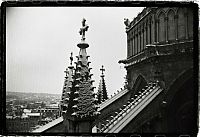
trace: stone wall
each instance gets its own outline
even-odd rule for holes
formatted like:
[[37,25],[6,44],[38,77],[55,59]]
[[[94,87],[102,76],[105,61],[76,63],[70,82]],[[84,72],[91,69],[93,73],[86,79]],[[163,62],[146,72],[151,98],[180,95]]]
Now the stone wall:
[[127,58],[129,58],[141,52],[145,49],[146,45],[153,44],[159,45],[160,44],[171,43],[178,40],[187,39],[192,39],[193,37],[193,10],[190,8],[178,8],[175,7],[171,8],[146,8],[131,22],[131,26],[130,27],[127,31]]

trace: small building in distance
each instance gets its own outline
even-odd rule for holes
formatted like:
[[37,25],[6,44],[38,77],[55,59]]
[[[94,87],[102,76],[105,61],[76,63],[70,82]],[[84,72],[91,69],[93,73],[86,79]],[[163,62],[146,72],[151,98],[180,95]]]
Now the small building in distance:
[[40,113],[28,113],[26,114],[22,114],[22,116],[6,116],[6,128],[7,132],[29,132],[35,129],[36,125],[37,127],[41,119]]

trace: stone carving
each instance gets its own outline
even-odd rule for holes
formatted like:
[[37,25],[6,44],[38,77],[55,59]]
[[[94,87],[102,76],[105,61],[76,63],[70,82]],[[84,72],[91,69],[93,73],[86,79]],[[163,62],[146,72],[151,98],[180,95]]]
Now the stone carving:
[[124,24],[126,25],[126,29],[129,29],[130,27],[130,23],[129,19],[125,18],[124,19]]

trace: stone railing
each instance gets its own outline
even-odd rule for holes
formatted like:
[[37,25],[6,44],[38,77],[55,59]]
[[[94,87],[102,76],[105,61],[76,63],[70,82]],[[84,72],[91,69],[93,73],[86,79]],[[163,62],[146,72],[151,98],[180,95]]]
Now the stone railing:
[[128,101],[126,105],[123,106],[123,108],[121,108],[119,114],[117,111],[115,116],[111,116],[111,120],[107,120],[107,123],[103,125],[101,129],[97,129],[100,131],[98,132],[109,133],[117,133],[125,127],[132,119],[148,105],[162,90],[158,84],[159,83],[149,83],[149,85],[145,87],[145,88],[138,92],[138,95],[136,95]]
[[172,43],[165,43],[162,45],[161,43],[157,43],[148,45],[146,45],[145,49],[139,53],[127,59],[121,60],[120,59],[119,63],[123,63],[125,64],[125,68],[138,63],[143,61],[149,58],[158,56],[175,55],[183,54],[188,53],[193,53],[193,40],[189,40],[191,41],[180,41],[178,42],[176,41]]

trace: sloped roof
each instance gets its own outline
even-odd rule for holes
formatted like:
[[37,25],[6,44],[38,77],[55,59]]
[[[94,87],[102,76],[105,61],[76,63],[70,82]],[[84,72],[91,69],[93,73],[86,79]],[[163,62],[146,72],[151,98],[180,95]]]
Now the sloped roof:
[[60,117],[50,122],[43,126],[42,126],[39,128],[31,132],[36,133],[40,133],[45,131],[49,129],[62,122],[63,122],[63,117]]
[[148,87],[145,91],[138,96],[137,95],[137,99],[135,99],[131,102],[123,109],[122,109],[120,113],[119,113],[108,122],[101,130],[101,132],[108,133],[118,133],[136,116],[153,100],[155,99],[155,97],[159,95],[163,90],[162,88],[158,86],[154,86],[152,89],[152,87]]
[[27,116],[40,116],[40,113],[26,113]]
[[100,111],[105,108],[105,107],[109,105],[121,97],[127,93],[128,93],[128,89],[125,89],[121,91],[117,94],[111,98],[100,104],[99,107],[98,111]]

